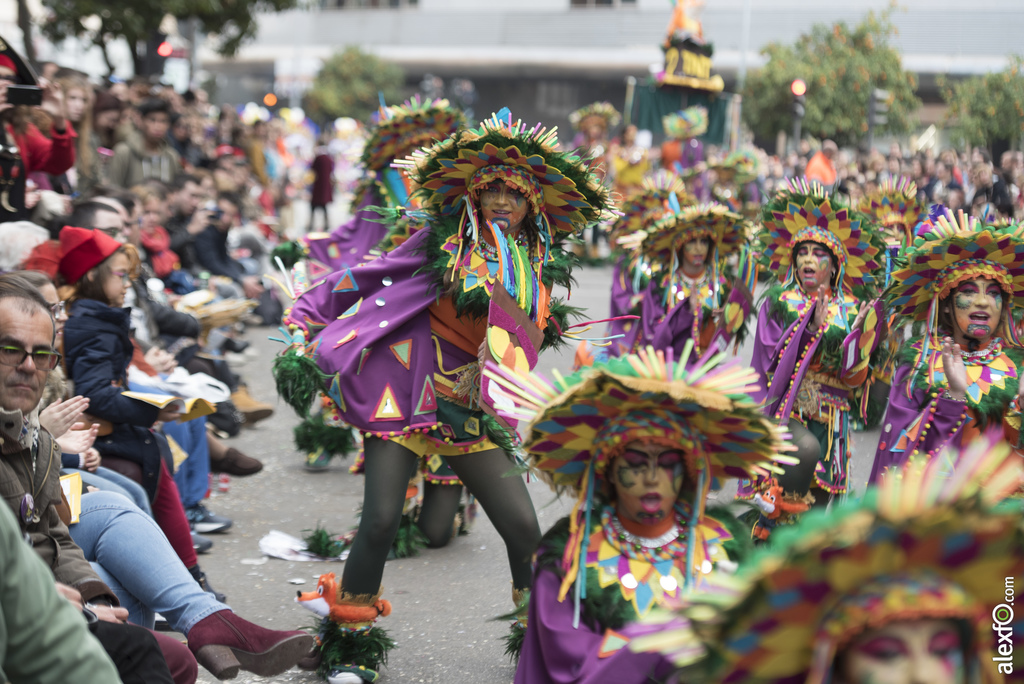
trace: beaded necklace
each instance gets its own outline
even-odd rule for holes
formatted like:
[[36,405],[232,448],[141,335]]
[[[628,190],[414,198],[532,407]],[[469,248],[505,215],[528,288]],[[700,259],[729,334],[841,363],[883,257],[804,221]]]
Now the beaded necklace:
[[[586,556],[586,567],[596,572],[599,585],[603,588],[614,584],[618,586],[624,599],[631,603],[639,616],[645,616],[653,606],[663,604],[667,598],[675,598],[684,581],[687,558],[686,531],[687,527],[685,510],[675,509],[675,526],[656,540],[637,537],[624,530],[611,505],[602,509],[600,527],[591,533]],[[664,539],[664,543],[657,546],[650,546]]]

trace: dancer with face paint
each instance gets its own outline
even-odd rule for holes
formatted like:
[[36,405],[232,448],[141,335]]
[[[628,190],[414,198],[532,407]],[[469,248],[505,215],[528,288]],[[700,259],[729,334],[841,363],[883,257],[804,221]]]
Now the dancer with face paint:
[[622,213],[613,224],[609,236],[615,260],[613,267],[609,322],[604,343],[581,342],[576,351],[575,365],[576,369],[628,353],[638,340],[637,328],[643,324],[638,319],[644,294],[649,283],[648,270],[634,246],[658,220],[672,213],[672,206],[687,206],[693,202],[680,178],[673,172],[660,170],[657,174],[644,180],[642,189],[626,198],[617,208]]
[[[643,294],[638,312],[640,319],[623,338],[611,342],[618,353],[634,352],[649,345],[661,350],[672,349],[679,359],[688,343],[693,345],[693,359],[710,349],[722,351],[734,340],[741,341],[752,302],[752,289],[756,283],[756,268],[752,253],[746,249],[746,224],[742,217],[717,202],[683,207],[655,222],[649,229],[635,236],[633,263],[635,270],[649,274],[650,281]],[[728,256],[738,253],[739,273],[726,274]]]
[[736,567],[727,548],[733,537],[723,524],[730,514],[705,511],[711,480],[763,473],[779,455],[783,431],[759,411],[749,394],[757,377],[752,370],[714,358],[674,360],[672,353],[646,349],[551,382],[536,375],[528,378],[491,365],[484,372],[506,389],[501,411],[508,420],[530,420],[524,447],[530,462],[556,491],[571,491],[576,499],[573,511],[546,534],[537,553],[528,620],[515,682],[525,684],[616,682],[622,684],[662,681],[669,668],[663,657],[630,653],[620,628],[679,597],[685,588],[700,590],[702,578],[716,565]]
[[896,272],[886,297],[897,316],[908,324],[924,322],[923,334],[903,346],[871,474],[872,483],[888,469],[898,468],[915,455],[932,459],[945,446],[966,445],[987,429],[999,429],[1010,443],[1018,446],[1022,404],[1020,377],[1024,363],[1024,351],[1014,324],[1015,313],[1024,302],[1024,237],[1021,226],[998,227],[985,225],[964,215],[944,212],[934,222],[922,226],[906,258],[906,266]]
[[[915,228],[923,222],[929,220],[928,205],[918,200],[918,190],[914,181],[906,177],[888,177],[883,179],[875,191],[861,199],[859,209],[872,218],[874,224],[879,228],[884,246],[884,269],[883,286],[888,287],[892,282],[892,275],[900,268],[900,257],[913,243]],[[873,428],[879,424],[886,408],[903,338],[897,335],[890,335],[879,352],[880,360],[873,366],[871,376],[864,387],[854,391],[854,403],[861,408],[857,417],[858,427]],[[888,311],[887,325],[890,329],[898,326],[899,318]]]
[[1013,583],[1024,571],[1024,538],[1019,501],[1006,501],[1021,485],[1021,460],[1004,442],[997,445],[982,438],[956,460],[956,477],[951,477],[945,459],[917,460],[897,476],[888,476],[862,500],[843,502],[827,513],[817,510],[803,517],[798,524],[775,535],[771,549],[751,559],[734,577],[708,576],[706,592],[687,596],[677,609],[638,627],[632,647],[664,653],[679,666],[679,681],[695,684],[754,682],[765,684],[992,684],[1019,681],[1020,618],[1013,615]]
[[[509,319],[515,335],[541,338],[540,347],[557,344],[568,327],[569,307],[549,294],[554,283],[568,285],[572,258],[561,249],[561,239],[604,217],[609,197],[578,156],[556,151],[556,132],[515,122],[506,110],[484,121],[477,130],[463,130],[405,160],[410,177],[418,186],[427,226],[382,258],[337,272],[300,295],[286,317],[289,348],[274,362],[279,391],[302,416],[320,394],[325,425],[357,429],[363,434],[365,457],[364,503],[359,526],[341,581],[338,603],[364,611],[381,603],[383,567],[398,527],[410,475],[420,457],[441,455],[478,500],[506,544],[514,591],[520,593],[531,585],[530,557],[541,534],[523,477],[504,477],[513,466],[514,437],[485,411],[479,358],[488,355],[515,363],[527,347],[499,343]],[[373,677],[391,645],[366,618],[330,626],[324,671],[339,670],[332,683]]]
[[[846,492],[849,484],[851,390],[863,386],[869,375],[873,355],[885,332],[879,302],[862,303],[853,290],[861,290],[877,268],[879,248],[869,242],[870,231],[865,231],[866,217],[840,205],[818,185],[794,181],[763,209],[762,257],[768,270],[780,279],[768,287],[760,308],[752,364],[762,377],[762,393],[767,413],[790,431],[799,463],[779,476],[776,483],[766,480],[742,485],[738,495],[750,499],[780,485],[786,503],[825,503],[834,495]],[[759,504],[766,515],[774,511],[760,500]]]

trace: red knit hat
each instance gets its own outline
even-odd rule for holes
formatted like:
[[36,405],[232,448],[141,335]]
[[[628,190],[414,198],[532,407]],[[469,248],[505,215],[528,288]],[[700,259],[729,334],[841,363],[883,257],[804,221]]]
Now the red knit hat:
[[59,270],[66,283],[75,284],[92,268],[100,264],[122,247],[122,243],[118,242],[101,231],[70,226],[65,226],[60,233],[61,256]]
[[45,273],[52,282],[56,280],[61,259],[61,247],[59,242],[55,240],[48,240],[37,245],[21,265],[21,269]]

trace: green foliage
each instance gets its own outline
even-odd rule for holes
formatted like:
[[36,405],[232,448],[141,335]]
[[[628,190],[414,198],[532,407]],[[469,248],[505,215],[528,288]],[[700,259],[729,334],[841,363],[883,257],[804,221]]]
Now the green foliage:
[[346,631],[329,619],[324,619],[318,626],[320,632],[322,661],[316,673],[325,678],[332,669],[345,666],[362,667],[375,671],[387,663],[388,652],[397,645],[383,628],[375,626],[365,631],[355,632]]
[[379,106],[379,93],[383,93],[384,101],[390,105],[400,102],[403,96],[404,74],[401,68],[361,51],[356,47],[349,47],[326,60],[311,89],[304,98],[303,107],[307,114],[316,121],[325,122],[340,117],[350,117],[366,122]]
[[842,22],[829,26],[819,23],[792,45],[770,44],[761,52],[769,59],[765,66],[749,75],[743,95],[743,119],[760,139],[773,140],[779,130],[791,131],[793,125],[790,84],[797,77],[807,82],[806,113],[801,126],[804,134],[819,138],[830,138],[840,145],[856,144],[867,132],[867,116],[870,93],[876,88],[887,90],[890,94],[888,121],[878,132],[902,133],[910,130],[912,114],[920,104],[915,94],[916,80],[913,74],[903,70],[900,53],[887,42],[897,31],[889,20],[889,12],[878,15],[871,13],[852,29]]
[[306,544],[306,550],[324,558],[336,558],[344,551],[346,547],[345,543],[322,527],[319,520],[315,530],[302,530],[309,533],[302,539]]
[[[169,14],[179,19],[198,19],[203,32],[216,36],[216,50],[223,56],[234,56],[244,42],[254,37],[258,28],[256,14],[266,12],[276,12],[296,8],[299,0],[127,0],[113,3],[102,0],[41,0],[49,15],[41,27],[43,34],[52,40],[59,41],[73,36],[89,40],[102,49],[106,58],[106,43],[122,37],[127,41],[137,68],[139,64],[138,45],[145,42],[150,35],[158,30],[165,15]],[[98,18],[100,25],[94,30],[88,29],[82,21],[92,17]],[[109,57],[106,64],[111,67]]]
[[938,76],[938,84],[949,107],[946,118],[954,144],[987,145],[994,140],[1019,140],[1024,134],[1024,57],[1017,55],[1011,58],[1009,66],[1003,71],[951,82],[943,76]]

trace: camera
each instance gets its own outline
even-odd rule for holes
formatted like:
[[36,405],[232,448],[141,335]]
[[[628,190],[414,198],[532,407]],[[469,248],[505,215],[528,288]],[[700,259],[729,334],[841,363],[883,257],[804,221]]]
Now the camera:
[[42,90],[39,86],[34,86],[15,84],[7,85],[7,103],[13,105],[39,106],[42,102]]

